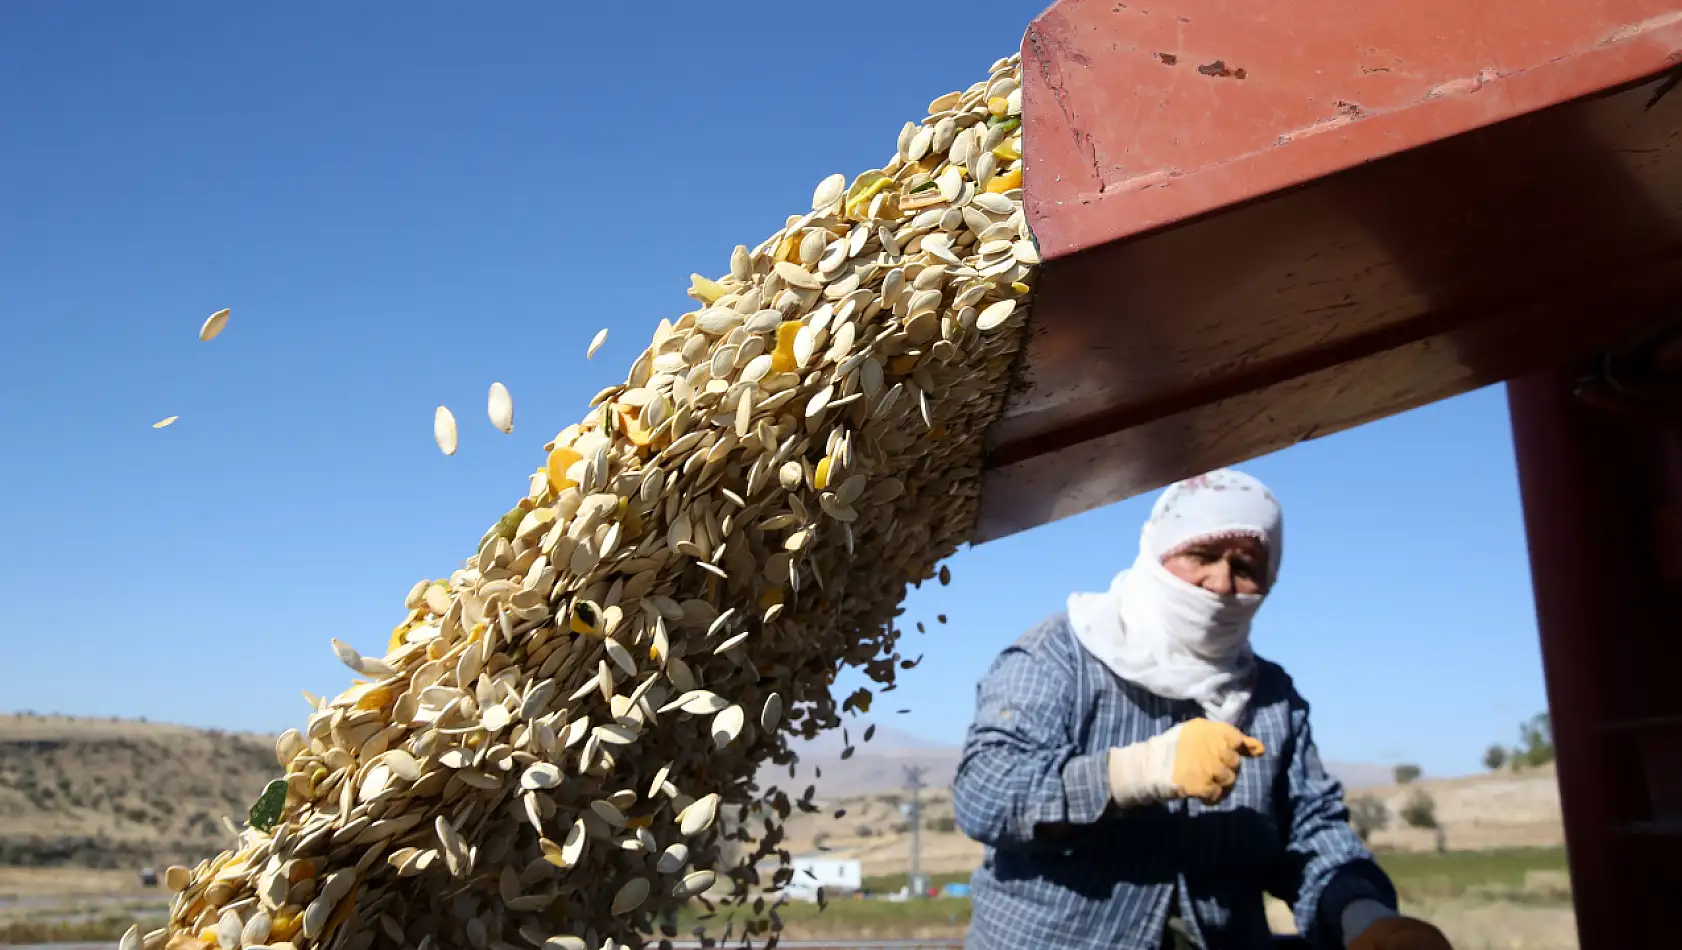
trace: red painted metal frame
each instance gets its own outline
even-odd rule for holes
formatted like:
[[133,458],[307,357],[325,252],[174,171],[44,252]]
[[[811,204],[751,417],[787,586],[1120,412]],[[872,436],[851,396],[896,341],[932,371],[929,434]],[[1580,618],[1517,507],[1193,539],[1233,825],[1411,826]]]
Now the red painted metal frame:
[[1147,490],[1189,473],[1244,459],[1561,361],[1633,330],[1682,286],[1682,142],[1682,96],[1657,95],[1682,43],[1682,13],[1663,0],[1572,2],[1425,0],[1400,4],[1338,0],[1062,0],[1034,21],[1023,42],[1027,212],[1045,259],[1021,386],[991,434],[979,540],[990,539]]
[[1593,408],[1574,397],[1568,373],[1545,370],[1509,384],[1508,390],[1555,743],[1580,943],[1583,950],[1679,945],[1675,908],[1682,907],[1682,822],[1673,799],[1682,791],[1676,737],[1682,730],[1682,694],[1671,680],[1682,653],[1672,605],[1682,588],[1682,562],[1670,556],[1682,549],[1682,437],[1676,427],[1660,428]]
[[1023,42],[1027,214],[1044,258],[1021,381],[990,436],[978,540],[987,540],[1490,383],[1522,377],[1510,390],[1582,948],[1681,946],[1673,913],[1682,903],[1682,694],[1673,686],[1682,643],[1668,607],[1682,590],[1682,427],[1608,417],[1573,400],[1566,364],[1645,336],[1682,304],[1682,93],[1670,96],[1670,71],[1682,58],[1682,12],[1677,0],[1061,0],[1033,22]]

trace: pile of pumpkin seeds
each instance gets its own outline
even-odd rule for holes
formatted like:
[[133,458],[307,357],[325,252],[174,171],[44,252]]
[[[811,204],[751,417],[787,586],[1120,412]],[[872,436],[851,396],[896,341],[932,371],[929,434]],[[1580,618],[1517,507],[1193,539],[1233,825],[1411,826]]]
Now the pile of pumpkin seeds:
[[[755,776],[768,760],[798,775],[790,737],[811,737],[871,708],[871,690],[832,696],[837,671],[851,665],[892,689],[900,601],[966,539],[977,508],[983,431],[1002,409],[1039,260],[1022,212],[1019,57],[997,61],[986,80],[935,100],[922,123],[906,123],[891,162],[850,179],[835,174],[817,186],[811,208],[755,248],[737,247],[722,278],[692,277],[696,310],[660,324],[623,383],[599,392],[584,420],[556,436],[524,499],[485,534],[475,555],[449,577],[416,583],[384,656],[367,656],[335,639],[333,650],[360,677],[275,745],[283,775],[264,792],[230,850],[196,867],[167,870],[173,900],[166,928],[126,934],[121,950],[420,947],[574,950],[638,946],[675,937],[668,914],[690,901],[746,937],[774,934],[779,890],[792,876],[778,823],[813,795],[758,785]],[[499,384],[489,407],[498,429],[512,430],[512,404]],[[440,408],[436,436],[446,454],[456,448],[453,416]]]

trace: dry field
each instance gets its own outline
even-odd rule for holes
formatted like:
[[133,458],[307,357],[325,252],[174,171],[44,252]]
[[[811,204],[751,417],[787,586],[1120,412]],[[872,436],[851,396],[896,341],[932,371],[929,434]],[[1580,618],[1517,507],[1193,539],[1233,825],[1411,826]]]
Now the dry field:
[[[136,869],[201,858],[225,846],[221,816],[241,817],[260,787],[277,772],[270,737],[231,735],[164,725],[57,717],[0,716],[0,943],[97,937],[110,922],[163,912],[164,894],[140,887]],[[1573,920],[1557,866],[1561,833],[1557,792],[1551,771],[1418,782],[1433,796],[1451,854],[1439,862],[1433,833],[1404,828],[1398,820],[1374,836],[1414,912],[1439,922],[1461,950],[1575,950]],[[880,789],[896,780],[901,765],[926,761],[937,775],[954,763],[953,749],[896,741],[886,728],[846,764],[819,753],[826,780],[819,788],[872,789],[825,802],[819,814],[797,814],[787,823],[788,845],[797,852],[824,849],[861,860],[866,875],[885,888],[909,866],[909,826],[901,808],[908,794]],[[916,906],[864,901],[834,903],[822,917],[810,917],[804,907],[785,915],[789,937],[935,937],[962,933],[968,903],[944,900]],[[966,875],[980,858],[980,848],[955,830],[949,789],[923,791],[923,869],[947,879]],[[1378,787],[1350,791],[1382,800],[1394,815],[1412,788]],[[1539,848],[1484,860],[1466,853]],[[1289,916],[1281,904],[1272,908],[1279,929],[1289,930]]]
[[[1395,815],[1409,794],[1421,788],[1436,800],[1436,811],[1449,850],[1464,851],[1562,846],[1563,839],[1557,788],[1551,769],[1517,774],[1499,774],[1447,780],[1426,780],[1404,788],[1393,786],[1350,790],[1350,797],[1371,796],[1386,804],[1392,816],[1389,827],[1372,835],[1376,848],[1406,852],[1433,851],[1436,847],[1435,833],[1405,827]],[[901,873],[909,866],[909,824],[900,807],[910,799],[906,792],[891,792],[837,799],[817,814],[795,815],[786,824],[788,846],[797,853],[825,848],[835,856],[860,859],[866,877]],[[969,870],[979,862],[982,848],[956,830],[949,789],[928,789],[923,792],[922,868],[930,874]]]
[[241,818],[265,783],[277,773],[272,739],[137,722],[61,717],[0,715],[0,867],[70,867],[124,869],[192,862],[221,849],[230,837],[220,822],[223,816]]
[[[1391,814],[1390,825],[1371,839],[1396,877],[1407,911],[1438,923],[1459,950],[1576,950],[1575,924],[1562,865],[1563,834],[1557,788],[1551,769],[1531,772],[1421,781],[1410,787],[1385,786],[1350,790],[1351,797],[1370,796],[1384,803]],[[790,847],[797,851],[825,848],[833,855],[859,858],[867,877],[887,878],[904,873],[909,863],[910,830],[900,806],[910,798],[904,792],[837,799],[819,814],[797,816],[787,823]],[[982,848],[955,830],[950,790],[932,789],[923,792],[922,868],[931,875],[963,875],[980,860]],[[1395,815],[1416,788],[1431,794],[1450,855],[1436,856],[1436,834],[1406,827]],[[963,924],[936,920],[905,928],[906,936],[930,937],[961,933]],[[1293,932],[1286,906],[1270,901],[1270,917],[1279,933]],[[863,936],[888,936],[890,923],[848,929]],[[791,926],[791,936],[821,932]]]

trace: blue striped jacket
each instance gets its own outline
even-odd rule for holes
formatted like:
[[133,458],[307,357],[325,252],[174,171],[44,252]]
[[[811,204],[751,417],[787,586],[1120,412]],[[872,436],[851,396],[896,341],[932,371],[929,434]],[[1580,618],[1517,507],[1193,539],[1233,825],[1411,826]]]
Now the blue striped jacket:
[[1217,806],[1184,800],[1120,812],[1111,805],[1106,750],[1144,740],[1203,713],[1194,702],[1164,699],[1121,680],[1080,646],[1064,614],[1042,622],[1002,653],[978,687],[976,718],[968,732],[954,787],[957,824],[967,835],[986,846],[984,861],[972,878],[972,916],[966,950],[1159,950],[1174,901],[1195,942],[1208,950],[1267,948],[1271,939],[1263,902],[1264,891],[1291,904],[1299,931],[1315,948],[1341,948],[1345,906],[1396,908],[1394,887],[1348,824],[1341,784],[1324,771],[1310,734],[1307,705],[1281,667],[1263,660],[1243,729],[1266,744],[1264,756],[1244,761],[1233,793]]

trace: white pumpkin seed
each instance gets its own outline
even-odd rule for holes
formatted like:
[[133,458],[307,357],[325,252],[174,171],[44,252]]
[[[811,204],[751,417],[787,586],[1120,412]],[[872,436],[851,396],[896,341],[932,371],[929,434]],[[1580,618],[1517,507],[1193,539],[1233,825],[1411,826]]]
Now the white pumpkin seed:
[[704,893],[712,887],[716,879],[715,871],[703,869],[691,873],[685,876],[672,890],[672,896],[679,899],[686,899]]
[[222,333],[226,326],[231,310],[223,309],[215,312],[204,322],[199,332],[199,340],[204,341],[210,341]]
[[490,388],[488,399],[488,415],[493,425],[500,431],[506,434],[512,434],[514,423],[514,409],[511,395],[502,383],[494,382]]
[[434,427],[434,436],[439,449],[447,456],[453,455],[457,449],[458,441],[456,423],[453,415],[447,407],[439,406],[435,412]]
[[704,796],[682,809],[678,817],[679,830],[686,837],[698,834],[712,826],[720,797],[715,793]]
[[840,174],[835,174],[824,179],[815,189],[812,201],[812,210],[817,211],[823,211],[829,208],[842,198],[847,188],[847,180],[845,176]]
[[617,917],[627,914],[641,906],[648,896],[650,889],[649,880],[637,876],[626,882],[616,893],[611,902],[610,914]]
[[1005,299],[990,305],[982,310],[977,321],[977,327],[984,332],[991,332],[1004,324],[1015,310],[1015,300]]
[[529,790],[543,790],[556,788],[560,786],[563,780],[563,776],[559,768],[550,762],[538,762],[528,766],[521,776],[520,783],[522,788]]
[[661,854],[656,863],[656,868],[659,873],[666,874],[673,874],[682,869],[688,861],[689,849],[686,844],[679,842],[668,846]]
[[760,727],[766,732],[772,732],[779,728],[782,722],[783,706],[781,696],[774,692],[767,696],[762,707],[760,719]]
[[745,722],[745,715],[741,706],[732,704],[714,716],[711,727],[711,734],[715,745],[721,749],[726,747],[738,737]]

